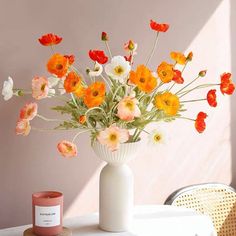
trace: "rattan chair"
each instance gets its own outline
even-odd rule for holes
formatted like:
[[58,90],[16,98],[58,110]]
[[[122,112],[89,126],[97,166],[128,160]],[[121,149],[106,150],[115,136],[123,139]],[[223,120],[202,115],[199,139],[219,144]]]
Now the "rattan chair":
[[207,215],[211,217],[217,232],[217,236],[236,236],[236,191],[231,187],[223,184],[215,183],[209,184],[204,184],[189,186],[178,190],[171,194],[166,200],[165,204],[170,205],[180,206],[193,209]]

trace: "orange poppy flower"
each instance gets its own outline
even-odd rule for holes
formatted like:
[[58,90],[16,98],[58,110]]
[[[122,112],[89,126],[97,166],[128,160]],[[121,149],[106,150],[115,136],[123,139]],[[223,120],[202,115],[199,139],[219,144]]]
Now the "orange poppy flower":
[[148,93],[152,92],[153,90],[157,85],[157,79],[153,76],[151,71],[145,66],[143,65],[139,65],[136,70],[137,71],[131,71],[130,74],[129,81],[134,84],[142,91]]
[[207,100],[209,105],[213,107],[216,107],[217,106],[216,95],[216,89],[211,89],[213,90],[209,90],[209,92],[207,94]]
[[181,65],[184,65],[186,62],[186,58],[183,53],[179,52],[172,52],[171,51],[170,56],[174,61],[177,61],[175,62]]
[[231,79],[231,73],[223,73],[221,76],[221,80],[220,89],[222,93],[222,94],[226,94],[230,95],[233,94],[234,90],[235,90],[235,86]]
[[168,64],[167,62],[163,62],[158,66],[157,71],[157,73],[162,82],[167,83],[168,83],[173,80],[174,75],[173,66],[172,64]]
[[177,83],[179,84],[183,84],[184,83],[184,79],[183,79],[181,71],[177,70],[173,70],[174,72],[174,76],[172,80]]
[[81,83],[79,87],[78,85],[78,87],[74,92],[74,93],[78,98],[82,98],[84,96],[85,92],[85,86],[84,88],[82,84]]
[[69,65],[72,65],[73,64],[75,60],[75,56],[73,55],[64,55],[64,57],[68,59]]
[[61,78],[66,75],[69,66],[69,62],[67,58],[60,54],[57,53],[53,55],[52,56],[49,60],[47,64],[47,68],[49,72],[55,75],[59,78]]
[[169,25],[167,24],[160,24],[152,20],[150,20],[150,26],[152,30],[159,32],[165,32],[169,29]]
[[201,133],[205,130],[206,126],[205,119],[207,118],[207,114],[203,112],[199,112],[195,121],[195,127],[198,132]]
[[80,77],[76,72],[72,71],[68,73],[64,82],[64,88],[68,94],[69,93],[74,92],[82,86],[81,83],[81,79]]
[[89,108],[94,107],[101,105],[104,100],[105,96],[105,91],[106,91],[104,82],[101,82],[99,81],[92,84],[85,90],[84,101],[85,105]]
[[41,44],[45,46],[50,46],[58,44],[62,41],[62,38],[57,35],[50,33],[48,34],[46,34],[42,36],[42,37],[38,39]]
[[162,94],[157,94],[154,98],[154,105],[155,105],[157,109],[162,110],[164,111],[166,115],[174,116],[175,115],[178,113],[180,106],[180,104],[178,96],[169,92],[165,92]]

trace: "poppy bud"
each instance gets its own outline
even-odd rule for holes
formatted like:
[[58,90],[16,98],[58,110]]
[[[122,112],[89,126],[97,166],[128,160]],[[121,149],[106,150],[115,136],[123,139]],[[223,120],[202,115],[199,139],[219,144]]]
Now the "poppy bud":
[[133,41],[131,40],[129,40],[128,47],[129,50],[131,51],[135,49],[135,45]]
[[190,52],[187,56],[186,60],[188,61],[192,61],[193,56],[193,52]]
[[199,76],[201,77],[204,77],[206,74],[207,70],[203,70],[199,72]]
[[106,32],[102,32],[101,36],[101,40],[104,41],[108,41],[108,36]]

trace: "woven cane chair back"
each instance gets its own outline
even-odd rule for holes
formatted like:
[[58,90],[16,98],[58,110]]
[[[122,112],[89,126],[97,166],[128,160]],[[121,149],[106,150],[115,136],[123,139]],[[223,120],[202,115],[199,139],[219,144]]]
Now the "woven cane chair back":
[[169,196],[169,197],[164,204],[179,206],[194,209],[199,212],[206,215],[210,216],[213,222],[218,235],[219,236],[236,236],[236,193],[234,189],[226,185],[222,184],[203,184],[191,186],[178,190]]

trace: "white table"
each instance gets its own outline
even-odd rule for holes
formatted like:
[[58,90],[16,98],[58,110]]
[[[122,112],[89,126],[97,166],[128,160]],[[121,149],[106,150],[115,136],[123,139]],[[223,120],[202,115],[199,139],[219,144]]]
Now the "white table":
[[[139,206],[135,208],[134,213],[134,222],[132,228],[129,232],[118,233],[104,232],[98,228],[98,214],[94,213],[94,214],[67,219],[64,222],[64,226],[69,227],[73,232],[73,236],[107,236],[111,235],[118,236],[215,236],[217,235],[214,229],[211,219],[207,216],[201,215],[192,210],[170,206],[161,206],[151,205],[149,206]],[[30,225],[25,225],[27,226],[22,226],[0,230],[0,236],[22,236],[24,230],[30,227]]]

